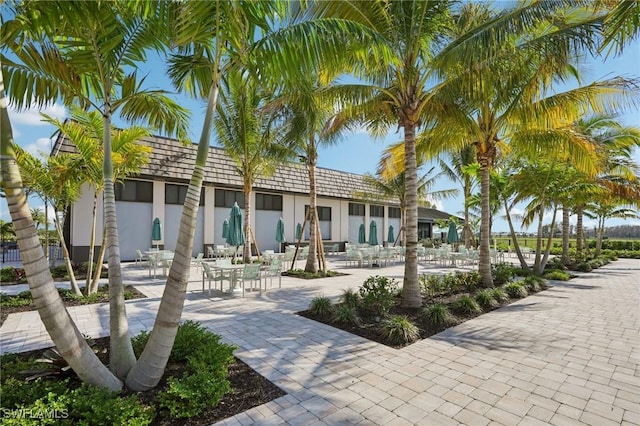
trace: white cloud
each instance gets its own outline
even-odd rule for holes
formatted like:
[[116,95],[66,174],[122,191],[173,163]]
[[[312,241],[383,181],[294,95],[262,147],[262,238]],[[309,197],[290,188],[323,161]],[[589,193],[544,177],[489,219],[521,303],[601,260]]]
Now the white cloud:
[[65,107],[57,103],[40,109],[36,105],[21,111],[17,111],[9,106],[9,114],[13,127],[24,125],[29,126],[45,126],[50,124],[42,121],[40,113],[44,113],[54,118],[63,120],[67,115],[67,111]]
[[38,138],[34,143],[28,144],[23,147],[26,151],[38,158],[47,158],[51,150],[52,143],[52,139],[48,138]]

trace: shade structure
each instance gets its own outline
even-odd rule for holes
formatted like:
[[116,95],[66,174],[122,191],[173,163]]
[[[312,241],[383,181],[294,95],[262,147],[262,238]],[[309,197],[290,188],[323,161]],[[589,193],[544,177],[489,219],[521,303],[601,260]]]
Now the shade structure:
[[451,244],[460,242],[459,241],[459,237],[456,224],[455,222],[451,221],[449,224],[449,226],[447,234],[447,242]]
[[229,223],[228,219],[225,219],[223,223],[222,230],[222,238],[226,239],[225,240],[225,242],[228,237],[229,233]]
[[226,241],[230,246],[234,246],[236,247],[244,244],[245,242],[243,230],[243,218],[242,213],[236,201],[233,206],[230,213],[229,222],[229,228],[228,235]]
[[152,243],[153,246],[155,240],[155,244],[159,244],[159,241],[162,240],[162,228],[160,219],[156,217],[153,221],[151,237]]
[[373,245],[378,245],[377,232],[377,225],[375,221],[376,220],[372,220],[370,224],[369,243],[370,245],[375,246]]
[[387,241],[389,244],[393,244],[395,242],[394,229],[392,225],[390,225],[388,229],[388,237]]
[[364,244],[366,241],[365,232],[365,228],[364,224],[360,224],[359,228],[358,243],[360,244]]
[[282,243],[285,242],[285,237],[284,222],[282,218],[283,217],[280,217],[277,223],[276,230],[276,234],[275,238],[278,243]]
[[296,227],[295,237],[297,241],[301,239],[302,231],[302,227],[301,223],[298,223]]

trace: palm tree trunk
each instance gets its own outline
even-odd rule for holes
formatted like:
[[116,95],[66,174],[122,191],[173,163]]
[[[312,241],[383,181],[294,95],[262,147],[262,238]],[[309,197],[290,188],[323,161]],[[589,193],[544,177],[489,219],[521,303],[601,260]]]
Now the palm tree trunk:
[[104,258],[106,250],[106,230],[103,230],[103,235],[100,250],[98,257],[97,264],[97,270],[94,274],[93,281],[92,279],[91,285],[90,294],[96,293],[98,288],[99,281],[101,277],[102,266],[104,262]]
[[577,218],[576,225],[576,248],[579,255],[583,251],[584,247],[583,245],[584,239],[583,216],[583,206],[579,205],[576,209],[576,214]]
[[[555,227],[557,214],[557,205],[554,209],[552,219],[550,226],[550,234],[549,234],[540,267],[541,273],[543,272],[546,267],[549,257],[551,248],[553,241],[553,236],[555,231]],[[564,208],[563,210],[563,216],[564,214]]]
[[105,102],[103,121],[104,133],[104,152],[103,165],[104,187],[104,203],[109,285],[110,341],[110,369],[119,379],[124,379],[135,363],[135,358],[129,332],[124,295],[124,288],[122,280],[121,262],[117,221],[113,173],[111,139],[111,113],[108,96]]
[[562,214],[562,260],[561,258],[563,264],[568,265],[570,262],[569,252],[570,226],[570,209],[563,205]]
[[507,201],[503,199],[503,204],[505,209],[507,222],[510,230],[510,235],[513,241],[514,250],[519,260],[522,270],[529,270],[528,264],[525,259],[520,249],[519,244],[515,230],[510,214],[510,210],[508,207]]
[[533,268],[533,272],[536,274],[542,274],[541,263],[542,240],[543,236],[543,225],[544,209],[540,206],[538,209],[538,225],[536,241],[536,250],[534,263]]
[[478,269],[483,286],[488,288],[493,286],[493,280],[491,270],[490,241],[490,223],[491,219],[490,204],[490,169],[491,159],[487,156],[482,155],[478,151],[478,161],[480,168],[481,198],[481,215],[480,238],[479,261]]
[[62,224],[58,220],[58,214],[57,209],[54,208],[55,213],[54,224],[62,246],[64,262],[68,272],[70,281],[70,285],[72,289],[77,296],[82,296],[82,292],[81,292],[77,282],[70,258],[70,255],[65,241]]
[[245,243],[243,249],[243,263],[251,263],[252,247],[253,242],[252,233],[250,232],[251,214],[251,200],[252,186],[250,180],[248,183],[249,178],[245,177],[244,190],[244,221]]
[[0,172],[10,215],[12,220],[29,286],[35,304],[41,319],[50,337],[64,358],[83,382],[115,391],[122,389],[122,383],[101,362],[86,342],[72,320],[57,291],[32,218],[13,149],[13,136],[7,109],[8,102],[5,95],[2,74],[0,72]]
[[92,224],[90,238],[89,251],[87,269],[87,275],[86,280],[85,291],[87,295],[92,294],[91,289],[91,283],[93,275],[94,256],[95,236],[96,226],[97,210],[98,194],[97,189],[94,192],[93,208],[92,215]]
[[600,256],[601,253],[604,234],[604,226],[605,220],[604,216],[599,216],[598,218],[597,239],[596,244],[595,257]]
[[470,223],[469,209],[468,202],[471,196],[471,185],[470,178],[465,175],[464,180],[464,185],[463,189],[464,195],[464,224],[465,248],[469,249],[471,246],[471,228]]
[[317,253],[317,246],[318,236],[316,231],[318,227],[316,222],[317,216],[316,212],[317,206],[317,201],[315,175],[315,164],[316,162],[314,153],[308,153],[307,166],[309,181],[309,210],[306,214],[308,215],[310,221],[309,234],[309,251],[304,271],[316,274],[318,270]]
[[181,219],[177,244],[173,262],[171,267],[154,326],[145,349],[134,367],[129,373],[126,379],[127,387],[135,391],[142,391],[154,388],[162,378],[172,349],[184,305],[191,261],[191,254],[194,238],[200,195],[209,148],[209,144],[212,128],[213,114],[215,110],[219,91],[218,86],[219,79],[215,76],[211,86],[201,137],[199,142],[195,166],[189,185]]
[[415,123],[411,122],[405,122],[404,126],[405,146],[405,169],[406,179],[405,183],[406,199],[406,224],[405,228],[406,242],[406,247],[404,277],[401,306],[408,308],[418,308],[422,306],[422,301],[417,270],[418,262],[417,255],[418,233],[417,173],[416,149],[415,132]]

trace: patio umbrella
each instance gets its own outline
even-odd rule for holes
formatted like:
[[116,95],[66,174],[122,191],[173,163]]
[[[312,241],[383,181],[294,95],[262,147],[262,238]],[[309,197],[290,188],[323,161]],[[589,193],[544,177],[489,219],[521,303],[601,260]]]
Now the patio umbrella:
[[158,246],[159,245],[159,241],[162,240],[162,228],[161,224],[160,219],[156,217],[153,221],[152,232],[151,236],[152,244],[153,246],[153,242],[156,241],[156,245]]
[[451,244],[458,243],[459,241],[459,237],[457,229],[455,222],[451,221],[449,225],[448,231],[447,234],[447,242]]
[[360,224],[359,229],[358,243],[360,244],[364,244],[366,242],[365,233],[365,228],[364,224]]
[[[283,243],[285,240],[284,222],[282,218],[280,217],[277,223],[276,230],[276,234],[275,238],[278,243]],[[277,249],[280,249],[280,244],[279,244]]]
[[394,229],[392,225],[390,225],[388,229],[388,238],[387,242],[392,245],[395,241],[394,233]]
[[229,234],[229,223],[228,219],[225,219],[223,223],[222,232],[222,238],[227,239]]
[[377,232],[377,225],[375,221],[376,220],[372,220],[370,224],[369,244],[373,246],[378,245]]
[[298,223],[296,227],[296,229],[295,236],[296,240],[300,240],[302,233],[302,227],[301,223]]
[[228,235],[226,241],[229,245],[237,247],[244,244],[245,242],[243,230],[243,224],[242,213],[236,201],[233,206],[230,213],[229,222],[229,228]]

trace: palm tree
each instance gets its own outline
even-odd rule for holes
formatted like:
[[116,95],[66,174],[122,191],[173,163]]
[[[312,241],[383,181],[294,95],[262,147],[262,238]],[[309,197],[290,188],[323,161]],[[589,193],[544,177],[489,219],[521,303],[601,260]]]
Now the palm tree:
[[[607,194],[603,194],[599,199],[585,206],[585,215],[590,218],[598,221],[596,232],[597,239],[596,244],[595,256],[600,256],[602,249],[602,244],[605,232],[605,223],[607,218],[636,219],[640,217],[635,210],[629,207],[629,201]],[[638,207],[640,197],[635,200],[635,207]]]
[[[102,171],[104,153],[102,143],[104,138],[102,118],[97,111],[85,112],[77,108],[71,107],[71,119],[63,121],[44,115],[44,121],[56,127],[58,131],[71,141],[78,150],[82,163],[76,172],[81,173],[80,179],[84,180],[93,191],[92,225],[89,246],[88,264],[85,290],[87,295],[96,293],[100,276],[100,271],[93,276],[94,253],[98,196],[102,193],[104,181]],[[114,181],[120,181],[130,175],[139,173],[141,167],[148,162],[148,156],[151,151],[150,147],[135,143],[149,134],[148,130],[135,126],[124,130],[111,129],[112,135],[112,157]],[[104,232],[96,265],[102,266],[106,245]]]
[[[120,260],[115,204],[111,136],[111,117],[119,112],[123,119],[133,121],[144,120],[156,128],[168,133],[186,134],[186,110],[167,97],[164,91],[143,89],[144,78],[139,78],[135,68],[137,62],[144,61],[148,49],[163,49],[166,44],[163,31],[158,31],[167,11],[164,3],[126,2],[91,2],[80,7],[71,1],[46,2],[28,1],[15,4],[14,17],[3,24],[2,47],[12,51],[12,59],[2,57],[9,95],[19,110],[31,102],[41,106],[59,99],[66,105],[77,103],[82,108],[94,108],[103,118],[105,155],[103,164],[106,236],[108,249],[110,309],[110,368],[117,377],[124,378],[135,362],[126,319]],[[54,293],[48,292],[48,302],[53,303]],[[75,339],[77,345],[87,344],[82,339]],[[70,351],[70,358],[80,351]],[[71,339],[71,327],[66,338]]]

